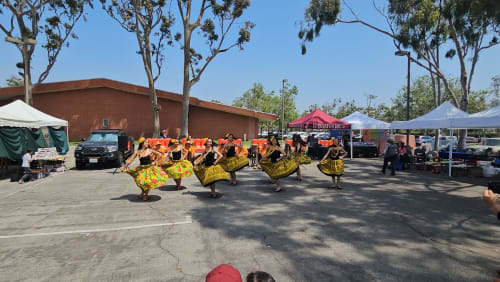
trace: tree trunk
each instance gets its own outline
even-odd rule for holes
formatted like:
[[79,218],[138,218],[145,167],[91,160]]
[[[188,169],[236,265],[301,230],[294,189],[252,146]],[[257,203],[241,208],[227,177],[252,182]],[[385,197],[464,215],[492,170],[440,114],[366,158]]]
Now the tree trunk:
[[24,77],[25,97],[25,103],[33,107],[32,88],[31,76],[30,67],[30,60],[26,44],[24,44],[22,49],[22,53],[24,69]]
[[156,92],[153,79],[148,74],[149,86],[149,93],[152,110],[153,120],[153,138],[158,138],[160,135],[160,122],[159,113],[160,107],[158,104]]
[[191,31],[185,23],[184,28],[184,61],[183,84],[183,98],[182,105],[181,128],[181,138],[187,137],[189,134],[188,130],[189,126],[189,106],[190,90],[192,85],[190,79],[190,70],[191,60],[190,47]]

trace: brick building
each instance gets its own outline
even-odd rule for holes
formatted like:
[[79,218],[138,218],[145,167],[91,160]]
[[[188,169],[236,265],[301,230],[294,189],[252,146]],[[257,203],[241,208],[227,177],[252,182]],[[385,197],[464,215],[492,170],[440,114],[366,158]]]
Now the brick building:
[[[153,130],[153,121],[148,92],[148,88],[106,79],[90,79],[86,80],[71,81],[42,84],[33,88],[34,107],[46,113],[65,120],[69,121],[69,140],[78,140],[89,135],[92,130],[102,128],[124,129],[128,134],[137,138],[141,136],[151,137]],[[273,120],[278,119],[276,115],[259,112],[205,101],[190,97],[189,134],[194,137],[208,137],[221,138],[229,131],[241,139],[246,133],[247,139],[256,138],[258,131],[258,119],[266,119]],[[157,90],[158,102],[161,106],[160,117],[160,124],[162,129],[167,129],[169,137],[175,137],[181,126],[181,115],[182,95],[164,91]],[[16,99],[24,99],[24,87],[0,88],[0,105],[4,105]]]

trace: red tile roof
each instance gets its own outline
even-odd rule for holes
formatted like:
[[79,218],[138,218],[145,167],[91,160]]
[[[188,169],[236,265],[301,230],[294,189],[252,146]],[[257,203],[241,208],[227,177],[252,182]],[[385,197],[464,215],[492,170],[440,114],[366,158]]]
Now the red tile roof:
[[[47,93],[96,88],[109,88],[142,95],[149,95],[149,88],[103,78],[97,78],[93,79],[58,82],[40,84],[32,89],[33,95]],[[205,101],[190,96],[190,105],[224,112],[263,119],[274,120],[278,119],[276,115],[221,104]],[[12,87],[0,88],[0,100],[8,99],[17,96],[24,96],[24,89],[23,85],[18,87]],[[170,100],[182,103],[182,95],[157,89],[156,90],[158,98]]]

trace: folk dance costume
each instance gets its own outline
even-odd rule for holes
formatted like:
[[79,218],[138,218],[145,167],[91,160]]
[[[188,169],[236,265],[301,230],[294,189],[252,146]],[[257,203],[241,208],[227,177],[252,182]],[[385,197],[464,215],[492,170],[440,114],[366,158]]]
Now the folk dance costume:
[[216,160],[215,155],[216,153],[212,150],[207,153],[206,152],[204,156],[200,156],[202,159],[199,164],[194,168],[194,172],[196,176],[202,185],[206,187],[218,181],[229,180],[229,177],[226,171],[218,164],[214,164]]
[[193,167],[191,163],[187,160],[181,160],[182,156],[182,151],[181,150],[169,153],[171,154],[170,161],[161,166],[171,178],[175,179],[179,179],[193,175]]
[[305,147],[299,144],[294,148],[293,157],[293,158],[297,160],[300,165],[307,164],[311,164],[311,159],[310,157],[305,155]]
[[151,165],[152,163],[151,156],[146,156],[138,159],[141,161],[139,166],[132,169],[122,171],[133,177],[137,186],[143,191],[150,190],[166,185],[168,180],[168,175],[162,170],[159,167]]
[[236,146],[231,146],[227,151],[225,156],[219,163],[222,168],[227,172],[235,172],[243,168],[249,164],[247,159],[244,157],[236,154],[235,147]]
[[278,160],[280,158],[281,154],[280,150],[276,150],[270,154],[268,158],[261,161],[260,165],[266,174],[268,174],[270,178],[274,180],[286,177],[296,172],[299,166],[299,162],[295,159],[287,160],[286,159]]
[[334,145],[334,146],[330,148],[327,158],[319,163],[317,166],[321,172],[328,176],[342,176],[344,173],[344,163],[342,159],[340,159],[342,151],[343,151],[341,147],[337,146]]

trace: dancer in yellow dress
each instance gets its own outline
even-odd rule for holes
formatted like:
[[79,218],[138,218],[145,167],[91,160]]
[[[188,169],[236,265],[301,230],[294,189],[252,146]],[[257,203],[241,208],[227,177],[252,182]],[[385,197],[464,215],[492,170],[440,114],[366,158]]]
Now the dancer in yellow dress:
[[326,175],[331,176],[333,181],[332,188],[342,189],[340,186],[340,178],[344,173],[344,164],[343,159],[347,154],[343,147],[339,145],[338,139],[334,139],[334,142],[332,146],[330,146],[327,152],[323,158],[317,166],[321,172]]
[[195,159],[194,163],[195,165],[194,172],[201,184],[205,187],[210,186],[211,190],[210,196],[214,198],[218,197],[215,191],[215,182],[225,180],[230,180],[227,174],[224,170],[217,162],[222,158],[222,155],[213,148],[214,144],[215,144],[213,140],[214,139],[206,138],[205,143],[205,149],[203,153]]
[[[311,162],[311,158],[307,156],[306,155],[305,153],[307,149],[307,143],[303,141],[299,134],[294,134],[292,140],[293,140],[292,144],[293,148],[293,158],[294,158],[298,161],[300,165],[305,164],[310,164]],[[297,180],[301,181],[303,180],[301,171],[300,166],[297,170]]]
[[[133,177],[137,185],[141,190],[139,197],[146,201],[150,198],[148,198],[149,191],[167,184],[168,179],[168,175],[162,170],[159,167],[152,165],[152,156],[161,157],[162,154],[150,148],[148,140],[143,137],[139,138],[139,148],[127,161],[121,170]],[[132,169],[128,169],[128,166],[133,162],[135,158],[139,158],[140,164],[138,167]]]
[[276,185],[275,192],[281,192],[280,180],[278,179],[286,177],[296,172],[299,166],[299,162],[295,159],[287,160],[285,152],[281,148],[279,143],[277,139],[271,136],[268,140],[268,145],[267,150],[260,163],[261,166],[265,173],[269,175],[271,179]]
[[219,162],[221,166],[225,171],[230,173],[231,178],[230,185],[237,185],[236,175],[236,171],[241,169],[248,165],[248,160],[235,152],[237,147],[241,153],[242,149],[243,150],[241,145],[234,143],[234,134],[228,133],[225,138],[227,141],[224,145],[222,152],[223,157],[220,162]]
[[192,163],[185,159],[186,155],[187,154],[183,154],[183,147],[180,143],[178,139],[171,139],[167,157],[167,161],[162,167],[167,173],[175,181],[177,190],[181,190],[181,180],[182,178],[191,176],[193,173],[193,168]]

